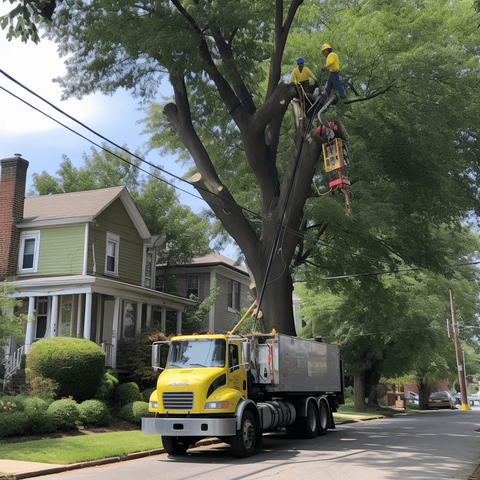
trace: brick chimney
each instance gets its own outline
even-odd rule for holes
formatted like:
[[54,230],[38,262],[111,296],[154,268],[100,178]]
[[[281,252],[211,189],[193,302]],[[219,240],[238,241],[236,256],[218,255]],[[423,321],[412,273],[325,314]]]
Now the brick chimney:
[[26,183],[26,175],[29,162],[22,158],[18,153],[15,157],[6,158],[1,160],[0,201],[0,281],[16,275],[20,237],[20,230],[16,228],[16,222],[23,218]]

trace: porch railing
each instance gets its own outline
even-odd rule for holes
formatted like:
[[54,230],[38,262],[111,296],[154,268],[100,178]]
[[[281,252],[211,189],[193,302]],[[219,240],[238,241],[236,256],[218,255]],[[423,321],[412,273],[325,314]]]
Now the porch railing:
[[5,371],[4,380],[8,380],[20,369],[22,357],[25,352],[25,345],[20,347],[9,356],[5,362]]
[[114,348],[112,344],[104,342],[103,343],[102,341],[101,346],[106,356],[105,359],[105,366],[108,367],[112,367],[113,349]]

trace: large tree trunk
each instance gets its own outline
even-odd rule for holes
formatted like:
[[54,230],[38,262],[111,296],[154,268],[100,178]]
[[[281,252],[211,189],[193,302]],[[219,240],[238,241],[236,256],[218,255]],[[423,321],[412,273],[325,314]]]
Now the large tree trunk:
[[365,386],[366,396],[368,397],[367,406],[368,408],[375,409],[379,408],[378,400],[377,395],[377,388],[380,378],[380,374],[378,368],[379,361],[373,361],[371,369],[364,373],[365,382]]
[[363,372],[354,372],[354,411],[358,412],[362,412],[366,411],[365,396],[365,385]]
[[430,392],[430,386],[428,382],[424,383],[425,382],[419,382],[418,381],[417,386],[419,393],[419,410],[423,410],[427,409],[427,405],[428,399]]
[[[214,163],[197,132],[193,121],[189,102],[187,78],[175,71],[170,71],[170,78],[175,94],[175,102],[165,105],[164,113],[177,132],[181,141],[195,161],[197,172],[190,180],[242,251],[256,287],[257,298],[262,295],[261,305],[263,328],[267,333],[273,328],[282,333],[295,335],[290,268],[297,247],[301,239],[297,233],[301,225],[306,201],[312,194],[312,181],[326,138],[315,134],[312,121],[304,115],[298,119],[289,162],[280,176],[277,166],[277,157],[282,121],[293,98],[299,94],[294,84],[284,84],[281,80],[281,60],[290,27],[302,0],[293,0],[286,11],[282,1],[276,1],[275,47],[272,57],[268,90],[264,103],[257,108],[247,87],[236,68],[232,47],[228,40],[222,37],[222,32],[214,25],[209,26],[216,45],[216,52],[213,56],[209,44],[194,19],[178,3],[177,7],[199,35],[199,51],[209,75],[216,87],[219,95],[241,135],[245,158],[257,182],[261,206],[257,216],[244,210],[221,180],[221,172],[217,172]],[[231,73],[228,81],[219,69],[214,57],[219,53],[224,61],[229,61]],[[261,221],[261,230],[257,229]]]

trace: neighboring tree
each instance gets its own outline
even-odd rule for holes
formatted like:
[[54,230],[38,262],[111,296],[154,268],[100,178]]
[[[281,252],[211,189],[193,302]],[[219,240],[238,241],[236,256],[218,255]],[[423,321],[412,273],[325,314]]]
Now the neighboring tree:
[[[316,287],[309,290],[306,285],[298,285],[294,292],[303,300],[300,314],[308,324],[302,331],[302,336],[323,335],[326,342],[338,342],[341,347],[341,354],[346,366],[346,372],[354,376],[355,397],[354,402],[355,411],[363,411],[366,407],[365,400],[367,396],[370,406],[376,405],[376,388],[381,376],[389,378],[414,373],[422,402],[430,386],[435,385],[437,380],[447,378],[454,380],[457,374],[453,339],[448,339],[445,318],[449,316],[448,303],[448,289],[458,292],[455,301],[459,320],[468,319],[468,324],[478,328],[479,291],[476,268],[470,264],[451,268],[446,275],[436,274],[415,270],[389,275],[375,275],[376,272],[363,272],[371,275],[333,280],[320,280],[323,272],[318,267],[305,270],[309,285]],[[450,254],[445,260],[452,264],[468,262],[468,258],[463,258],[462,253],[478,251],[480,243],[478,237],[466,228],[453,237],[448,236],[450,231],[440,228],[435,235],[451,243]],[[469,345],[473,348],[476,329],[470,331]],[[467,343],[466,329],[462,332]]]
[[[80,97],[97,90],[108,94],[123,87],[140,96],[153,99],[162,80],[167,77],[174,90],[174,101],[153,108],[164,113],[159,117],[150,109],[147,127],[158,135],[155,141],[167,151],[177,151],[181,158],[191,157],[196,164],[191,181],[242,250],[258,291],[266,285],[262,306],[265,329],[294,334],[291,268],[303,264],[317,249],[315,242],[322,236],[335,245],[369,255],[395,265],[418,265],[440,270],[444,257],[441,246],[431,234],[432,225],[444,224],[453,230],[468,213],[478,209],[477,195],[479,106],[475,90],[479,84],[477,30],[471,0],[442,0],[340,3],[294,0],[290,2],[203,2],[181,0],[135,3],[116,0],[107,4],[98,0],[49,1],[48,5],[57,5],[47,35],[58,43],[61,54],[67,56],[67,76],[58,80],[67,96]],[[342,75],[361,96],[335,108],[349,130],[352,161],[350,172],[355,203],[353,217],[345,218],[341,195],[317,197],[311,180],[326,193],[329,185],[320,165],[316,167],[326,138],[315,135],[306,118],[295,127],[289,106],[298,89],[282,81],[300,52],[316,72],[324,62],[318,47],[327,40],[341,55]],[[11,16],[24,19],[8,33],[12,36],[32,37],[31,16],[45,6],[44,0],[34,0],[19,5]],[[320,253],[316,257],[326,271],[335,272],[349,267]],[[363,262],[371,270],[372,260]]]
[[176,284],[170,272],[176,266],[189,263],[193,257],[208,253],[211,228],[209,220],[198,216],[187,207],[180,205],[174,188],[167,185],[164,179],[155,173],[147,178],[141,177],[137,167],[140,161],[123,152],[116,150],[112,153],[104,150],[99,152],[92,147],[90,156],[83,154],[84,166],[79,168],[74,167],[70,159],[64,156],[58,172],[58,178],[53,177],[45,171],[40,174],[33,174],[33,185],[29,194],[47,195],[51,193],[68,193],[123,185],[127,187],[151,234],[160,234],[165,236],[166,249],[159,252],[157,261],[162,267],[158,274],[157,285],[162,286],[167,293],[176,293]]
[[0,283],[0,346],[6,345],[9,338],[14,337],[20,344],[23,340],[24,334],[24,326],[28,319],[27,315],[21,314],[13,314],[14,308],[22,306],[22,301],[11,296],[15,290],[14,286],[7,280]]

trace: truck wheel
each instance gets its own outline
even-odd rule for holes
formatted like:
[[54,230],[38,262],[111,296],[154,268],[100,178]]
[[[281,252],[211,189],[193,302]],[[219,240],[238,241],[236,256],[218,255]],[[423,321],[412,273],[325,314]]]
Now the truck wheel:
[[328,408],[325,402],[323,400],[321,403],[320,401],[319,412],[319,418],[318,435],[321,436],[326,434],[329,426],[329,415]]
[[162,436],[162,443],[165,450],[169,455],[185,455],[191,443],[191,439],[188,437],[180,437],[166,436]]
[[232,453],[236,458],[244,458],[253,455],[256,445],[256,438],[257,434],[256,429],[256,423],[252,413],[247,410],[243,414],[241,424],[241,428],[237,431],[235,436],[231,438],[230,445]]
[[311,401],[307,405],[306,416],[303,418],[301,420],[303,424],[301,429],[303,438],[314,438],[317,436],[318,426],[318,410],[316,404]]

